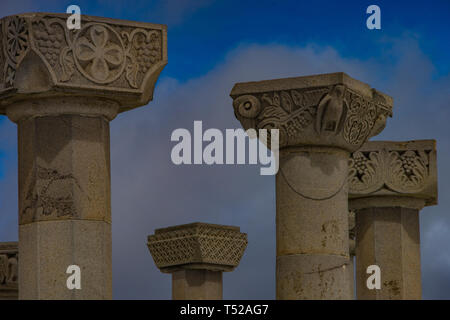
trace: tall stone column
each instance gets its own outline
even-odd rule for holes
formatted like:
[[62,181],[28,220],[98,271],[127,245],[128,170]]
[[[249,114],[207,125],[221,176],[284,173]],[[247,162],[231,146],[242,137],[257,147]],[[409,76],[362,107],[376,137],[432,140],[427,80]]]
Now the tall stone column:
[[[420,235],[419,228],[419,212],[423,207],[437,204],[436,148],[434,139],[402,142],[380,141],[369,142],[351,156],[349,176],[349,205],[356,213],[356,264],[357,298],[374,300],[383,299],[421,299]],[[370,275],[366,273],[369,265],[377,265],[381,272],[381,289],[371,289],[367,288],[367,280]]]
[[[19,179],[19,299],[112,299],[110,172],[109,123],[117,114],[148,103],[152,99],[154,86],[160,72],[167,62],[166,26],[83,16],[80,30],[66,30],[66,14],[31,13],[7,17],[0,20],[0,114],[5,114],[18,125]],[[79,266],[81,273],[81,288],[69,290],[66,283],[69,276],[66,271],[70,265]]]
[[355,231],[355,214],[353,211],[349,211],[349,221],[348,219],[349,227],[349,257],[350,259],[348,269],[347,267],[349,281],[349,285],[350,299],[355,299],[355,266],[354,262],[355,258],[355,251],[356,247],[355,238],[356,238]]
[[276,236],[277,240],[276,299],[349,299],[349,282],[347,269],[349,262],[348,221],[348,186],[347,182],[349,153],[358,149],[369,137],[378,134],[384,127],[387,118],[391,113],[393,99],[342,73],[320,75],[236,84],[231,92],[235,114],[245,129],[278,129],[280,138],[279,145],[279,170],[276,177]]
[[247,245],[247,235],[240,232],[239,227],[200,223],[194,223],[155,230],[155,234],[148,236],[148,247],[156,265],[162,273],[172,273],[172,299],[177,300],[222,300],[222,273],[232,271],[238,266]]
[[18,300],[18,242],[0,242],[0,300]]

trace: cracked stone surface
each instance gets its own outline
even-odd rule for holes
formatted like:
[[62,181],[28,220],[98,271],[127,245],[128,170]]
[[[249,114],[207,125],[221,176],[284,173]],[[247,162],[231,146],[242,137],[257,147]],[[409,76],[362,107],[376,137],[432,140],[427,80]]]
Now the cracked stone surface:
[[277,285],[276,299],[350,299],[349,252],[348,208],[348,165],[350,153],[360,148],[367,139],[381,132],[386,124],[386,120],[392,113],[393,99],[344,73],[327,74],[235,84],[231,93],[235,115],[245,129],[278,129],[280,137],[279,168],[276,178]]

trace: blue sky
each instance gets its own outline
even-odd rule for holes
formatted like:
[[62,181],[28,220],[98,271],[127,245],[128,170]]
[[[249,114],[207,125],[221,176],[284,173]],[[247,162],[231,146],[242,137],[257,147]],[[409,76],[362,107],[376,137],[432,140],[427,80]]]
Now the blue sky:
[[[425,298],[450,298],[450,254],[446,251],[450,238],[447,231],[450,226],[450,202],[444,195],[450,191],[450,149],[449,113],[450,57],[450,1],[252,1],[173,0],[159,1],[61,1],[3,0],[0,4],[1,15],[33,11],[63,12],[70,3],[79,5],[83,14],[167,24],[169,61],[156,87],[154,100],[150,105],[119,116],[111,124],[114,298],[170,298],[170,277],[161,274],[155,267],[145,246],[145,237],[157,228],[175,224],[200,221],[238,225],[249,234],[250,243],[240,267],[225,277],[225,298],[274,298],[274,178],[259,176],[259,168],[237,166],[233,167],[177,167],[170,164],[170,132],[179,127],[192,128],[193,120],[203,120],[204,127],[231,128],[241,126],[234,118],[229,93],[234,82],[342,71],[394,97],[394,116],[378,139],[401,140],[438,139],[440,205],[424,209],[421,217],[423,287]],[[0,241],[17,239],[17,155],[15,126],[0,115]],[[368,30],[365,25],[367,5],[376,4],[381,8],[381,30]]]

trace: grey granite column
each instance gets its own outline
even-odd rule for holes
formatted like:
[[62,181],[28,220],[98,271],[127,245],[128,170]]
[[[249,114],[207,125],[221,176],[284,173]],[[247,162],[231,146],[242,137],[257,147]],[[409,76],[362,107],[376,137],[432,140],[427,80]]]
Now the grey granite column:
[[[154,86],[160,72],[167,62],[166,35],[165,26],[86,16],[82,16],[81,29],[73,31],[66,30],[66,14],[31,13],[3,18],[0,22],[2,54],[0,58],[0,114],[5,114],[18,126],[19,180],[19,299],[112,299],[109,123],[117,114],[148,103],[152,98]],[[81,289],[69,289],[66,283],[70,274],[65,272],[73,264],[81,269]]]
[[155,234],[148,236],[148,246],[157,267],[163,272],[172,274],[172,299],[177,300],[217,300],[222,299],[222,273],[234,270],[238,265],[247,245],[247,235],[240,232],[238,227],[199,223],[194,223],[155,230]]
[[235,114],[245,129],[278,129],[280,138],[279,145],[279,170],[276,177],[276,229],[277,237],[276,299],[350,299],[348,274],[349,260],[348,223],[348,161],[350,153],[358,149],[368,138],[377,134],[383,129],[392,108],[392,98],[343,73],[328,74],[236,84],[231,92]]
[[18,242],[0,242],[0,300],[18,300]]
[[[402,142],[378,141],[366,143],[361,149],[352,154],[350,161],[350,198],[349,202],[351,209],[356,211],[356,264],[357,298],[374,300],[385,299],[421,299],[420,235],[419,228],[419,212],[425,206],[437,204],[436,148],[434,139]],[[369,265],[377,265],[381,272],[381,289],[371,289],[367,288],[367,280],[370,274],[365,273]]]

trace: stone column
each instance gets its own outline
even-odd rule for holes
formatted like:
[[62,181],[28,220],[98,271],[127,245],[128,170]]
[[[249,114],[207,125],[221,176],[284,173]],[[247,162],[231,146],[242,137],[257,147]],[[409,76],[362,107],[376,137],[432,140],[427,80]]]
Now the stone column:
[[18,242],[0,242],[0,300],[18,300]]
[[[167,62],[166,26],[83,16],[80,30],[66,30],[66,14],[31,13],[7,17],[0,20],[0,114],[5,114],[18,125],[19,184],[19,299],[112,299],[109,123],[117,114],[148,103],[152,99],[154,86],[160,72]],[[66,284],[69,275],[65,272],[70,265],[77,265],[81,271],[81,289],[69,290]]]
[[[425,206],[437,204],[436,148],[434,139],[402,142],[378,141],[366,143],[361,149],[353,153],[350,160],[349,183],[349,205],[356,213],[356,264],[357,298],[374,300],[383,299],[421,299],[420,235],[419,228],[419,211]],[[369,290],[366,283],[369,276],[366,272],[369,265],[376,265],[380,267],[381,275],[381,288]]]
[[235,114],[245,129],[279,129],[279,170],[276,177],[276,226],[277,240],[276,299],[349,299],[349,282],[347,269],[349,262],[348,223],[348,186],[347,182],[349,154],[359,148],[369,137],[378,134],[384,127],[387,118],[391,113],[393,99],[342,73],[320,75],[236,84],[231,92]]
[[354,300],[355,298],[355,266],[354,262],[355,258],[355,246],[356,248],[355,239],[356,235],[355,234],[355,214],[353,211],[349,211],[349,221],[348,219],[349,227],[349,262],[348,269],[347,267],[349,281],[349,285],[350,299]]
[[163,273],[172,273],[172,299],[177,300],[222,300],[222,273],[232,271],[238,266],[247,245],[247,235],[240,232],[239,227],[200,223],[194,223],[155,230],[155,234],[148,236],[148,247],[156,265]]

